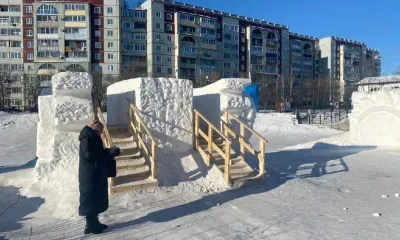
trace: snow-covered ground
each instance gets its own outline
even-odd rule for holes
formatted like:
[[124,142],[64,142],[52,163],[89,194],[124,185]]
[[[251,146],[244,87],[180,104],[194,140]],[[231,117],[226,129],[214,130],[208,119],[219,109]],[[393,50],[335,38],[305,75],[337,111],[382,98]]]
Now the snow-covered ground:
[[[251,183],[242,188],[218,193],[204,194],[182,185],[160,188],[155,191],[147,191],[140,193],[129,193],[113,196],[110,201],[110,209],[100,217],[111,227],[101,236],[82,236],[84,223],[80,217],[73,215],[66,219],[56,219],[54,211],[59,208],[54,200],[64,198],[68,201],[68,196],[51,197],[30,186],[33,178],[33,166],[35,155],[37,115],[10,115],[0,112],[0,239],[192,239],[281,239],[285,240],[302,239],[400,239],[400,218],[400,198],[394,196],[400,192],[400,161],[400,149],[387,149],[370,146],[358,146],[348,141],[348,135],[334,130],[294,124],[290,114],[258,114],[254,127],[269,140],[267,158],[267,176],[265,180]],[[253,137],[251,141],[256,145],[256,141]],[[380,217],[372,216],[379,212]]]

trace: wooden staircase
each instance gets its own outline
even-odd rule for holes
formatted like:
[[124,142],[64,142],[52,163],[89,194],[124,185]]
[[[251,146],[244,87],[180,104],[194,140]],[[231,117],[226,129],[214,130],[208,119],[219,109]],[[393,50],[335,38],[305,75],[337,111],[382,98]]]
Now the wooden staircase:
[[[234,184],[239,182],[243,182],[257,177],[257,172],[249,166],[245,160],[232,149],[230,151],[230,161],[229,174],[231,183]],[[225,161],[223,157],[214,149],[212,151],[212,156],[213,160],[212,161],[217,167],[223,175],[225,172]],[[223,139],[219,138],[214,138],[213,142],[220,148],[224,151],[226,150],[226,143]],[[203,151],[208,154],[208,146],[207,142],[203,139],[199,140],[199,144]]]
[[114,145],[120,148],[121,152],[121,155],[115,158],[117,165],[117,176],[110,181],[109,188],[111,194],[153,187],[158,185],[158,179],[152,179],[150,175],[150,162],[146,160],[145,156],[140,152],[136,138],[129,130],[127,126],[108,126],[108,130],[111,138]]

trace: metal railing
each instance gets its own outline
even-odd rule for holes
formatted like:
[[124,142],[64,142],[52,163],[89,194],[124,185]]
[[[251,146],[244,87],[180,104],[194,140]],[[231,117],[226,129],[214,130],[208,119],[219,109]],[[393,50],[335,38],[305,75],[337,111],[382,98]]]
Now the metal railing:
[[327,125],[339,122],[348,118],[349,109],[332,109],[334,110],[326,109],[310,109],[308,110],[297,110],[295,111],[296,117],[298,120],[299,124],[315,124],[322,125],[326,124]]
[[[138,147],[141,152],[144,152],[146,156],[150,162],[150,175],[153,181],[156,179],[156,173],[155,169],[156,165],[156,151],[157,145],[155,140],[149,129],[144,122],[140,115],[140,113],[136,106],[128,99],[129,107],[128,118],[129,116],[130,127],[137,138],[138,143]],[[144,135],[145,133],[150,140],[151,146],[150,150],[146,144]]]
[[[245,156],[246,150],[257,158],[259,162],[259,175],[256,177],[262,177],[265,173],[265,162],[266,146],[268,142],[266,139],[245,123],[233,114],[226,110],[223,111],[224,120],[222,121],[224,134],[229,137],[231,136],[239,142],[240,146],[240,155],[245,162],[246,158]],[[258,138],[259,144],[259,150],[254,149],[249,142],[246,142],[246,130],[251,133]],[[236,121],[240,126],[240,132],[238,135],[230,126],[230,120]]]
[[[205,117],[197,110],[195,108],[194,112],[195,116],[195,123],[194,127],[195,133],[195,148],[202,156],[206,160],[206,164],[210,166],[213,156],[213,149],[224,159],[224,179],[228,184],[230,181],[230,176],[231,154],[231,146],[232,142],[214,125]],[[225,144],[225,150],[221,149],[214,141],[215,137],[213,136],[218,136],[224,140]],[[208,127],[208,132],[207,134],[200,129],[200,119],[206,123]],[[207,143],[207,152],[201,148],[199,142],[201,136]]]

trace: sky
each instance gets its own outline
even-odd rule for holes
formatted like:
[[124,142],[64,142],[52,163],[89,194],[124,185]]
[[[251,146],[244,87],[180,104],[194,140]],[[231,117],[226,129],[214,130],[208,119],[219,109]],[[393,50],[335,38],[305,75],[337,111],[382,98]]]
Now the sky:
[[[222,11],[241,15],[276,23],[287,25],[290,31],[298,33],[321,38],[329,36],[336,36],[366,43],[368,47],[378,49],[382,58],[382,75],[389,75],[393,73],[397,67],[400,67],[400,0],[337,0],[333,1],[329,0],[178,0],[178,1]],[[129,0],[134,4],[138,0]]]

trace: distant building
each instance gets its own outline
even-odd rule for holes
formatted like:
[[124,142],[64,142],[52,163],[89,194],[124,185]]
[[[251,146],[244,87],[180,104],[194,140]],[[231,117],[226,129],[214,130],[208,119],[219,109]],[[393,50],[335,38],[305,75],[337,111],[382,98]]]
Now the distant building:
[[365,92],[369,92],[380,91],[384,89],[399,89],[400,87],[400,75],[396,75],[392,76],[372,77],[365,78],[358,82],[356,84],[358,88],[358,91]]

